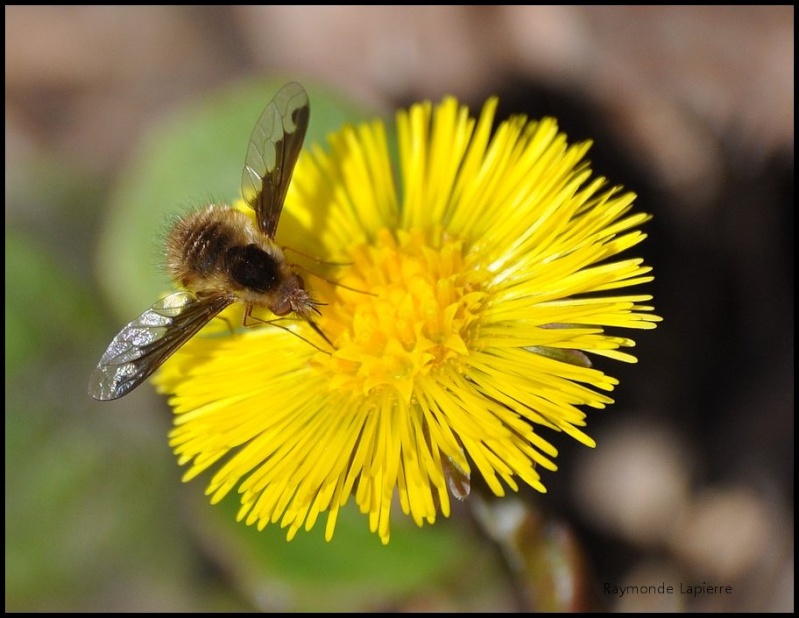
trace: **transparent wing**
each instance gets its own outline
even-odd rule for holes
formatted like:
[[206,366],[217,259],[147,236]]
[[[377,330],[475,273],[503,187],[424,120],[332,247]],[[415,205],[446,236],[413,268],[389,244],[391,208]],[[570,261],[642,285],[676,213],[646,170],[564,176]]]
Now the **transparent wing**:
[[250,207],[254,209],[261,232],[270,238],[274,238],[279,219],[294,167],[302,147],[309,120],[310,110],[307,93],[300,84],[292,82],[284,86],[267,106],[256,124],[251,136],[242,175],[242,197]]
[[89,395],[95,399],[104,401],[116,399],[125,395],[142,383],[167,359],[213,318],[234,301],[235,297],[228,295],[222,295],[200,299],[187,292],[177,292],[160,300],[137,318],[125,326],[109,345],[91,376],[88,389]]

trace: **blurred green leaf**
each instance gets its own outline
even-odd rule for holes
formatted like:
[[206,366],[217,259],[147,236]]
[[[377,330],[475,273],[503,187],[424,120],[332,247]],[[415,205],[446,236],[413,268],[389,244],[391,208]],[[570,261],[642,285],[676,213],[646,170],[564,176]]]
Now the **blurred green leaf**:
[[7,229],[5,238],[6,290],[5,306],[5,341],[6,379],[12,379],[17,369],[45,354],[48,349],[58,349],[69,343],[85,340],[90,326],[97,318],[97,311],[88,300],[89,296],[87,287],[81,279],[73,275],[60,264],[45,243],[37,242],[24,233]]
[[233,495],[214,508],[199,500],[193,510],[204,514],[196,519],[201,536],[226,568],[232,580],[262,611],[360,611],[402,601],[425,589],[441,588],[456,580],[463,566],[474,562],[478,549],[477,542],[456,523],[441,517],[437,524],[420,528],[398,511],[392,519],[392,535],[389,545],[382,545],[377,535],[369,531],[367,518],[351,503],[341,510],[333,539],[329,543],[324,540],[325,515],[310,532],[300,531],[290,543],[286,539],[286,531],[277,524],[267,526],[263,531],[234,521],[240,504]]

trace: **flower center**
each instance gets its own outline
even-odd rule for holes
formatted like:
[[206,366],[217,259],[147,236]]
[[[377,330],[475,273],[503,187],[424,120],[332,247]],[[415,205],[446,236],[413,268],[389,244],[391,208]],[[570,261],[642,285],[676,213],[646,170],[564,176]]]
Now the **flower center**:
[[427,236],[420,231],[398,231],[395,236],[387,230],[381,230],[373,244],[357,246],[352,252],[352,264],[342,276],[333,300],[324,310],[318,324],[338,349],[331,355],[318,355],[318,361],[330,374],[329,385],[335,389],[349,389],[354,396],[367,396],[379,389],[393,388],[406,402],[411,400],[415,378],[435,371],[444,364],[455,363],[468,352],[476,337],[477,323],[486,295],[481,289],[484,276],[479,269],[470,268],[460,240],[448,239],[441,233]]

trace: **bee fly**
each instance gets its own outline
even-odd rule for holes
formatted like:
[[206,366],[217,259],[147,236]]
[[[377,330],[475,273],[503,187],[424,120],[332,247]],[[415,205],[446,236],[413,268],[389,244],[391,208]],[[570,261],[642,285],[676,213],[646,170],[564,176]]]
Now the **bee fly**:
[[243,302],[245,324],[254,307],[265,307],[279,317],[294,313],[305,320],[324,337],[311,318],[319,305],[306,290],[302,278],[285,259],[282,250],[275,242],[275,234],[292,173],[302,147],[309,120],[310,108],[306,91],[298,83],[289,83],[282,88],[264,110],[251,135],[242,176],[242,197],[255,212],[255,225],[246,214],[225,205],[212,205],[183,217],[173,225],[166,239],[167,271],[183,289],[160,300],[123,328],[106,349],[91,377],[88,388],[89,396],[102,401],[120,398],[138,386],[215,316],[236,301]]

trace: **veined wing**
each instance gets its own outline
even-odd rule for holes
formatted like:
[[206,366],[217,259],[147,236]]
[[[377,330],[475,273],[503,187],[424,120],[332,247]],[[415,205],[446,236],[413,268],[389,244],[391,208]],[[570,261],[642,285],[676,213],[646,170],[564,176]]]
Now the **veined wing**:
[[231,295],[221,295],[204,298],[199,298],[188,292],[176,292],[160,300],[137,318],[125,326],[112,341],[101,358],[90,379],[88,391],[92,398],[103,401],[116,399],[128,393],[142,383],[167,359],[212,319],[236,299]]
[[255,126],[251,135],[242,176],[242,197],[250,207],[254,209],[260,230],[270,239],[274,238],[293,170],[302,147],[309,120],[310,108],[307,93],[300,84],[293,82],[284,86],[267,106]]

